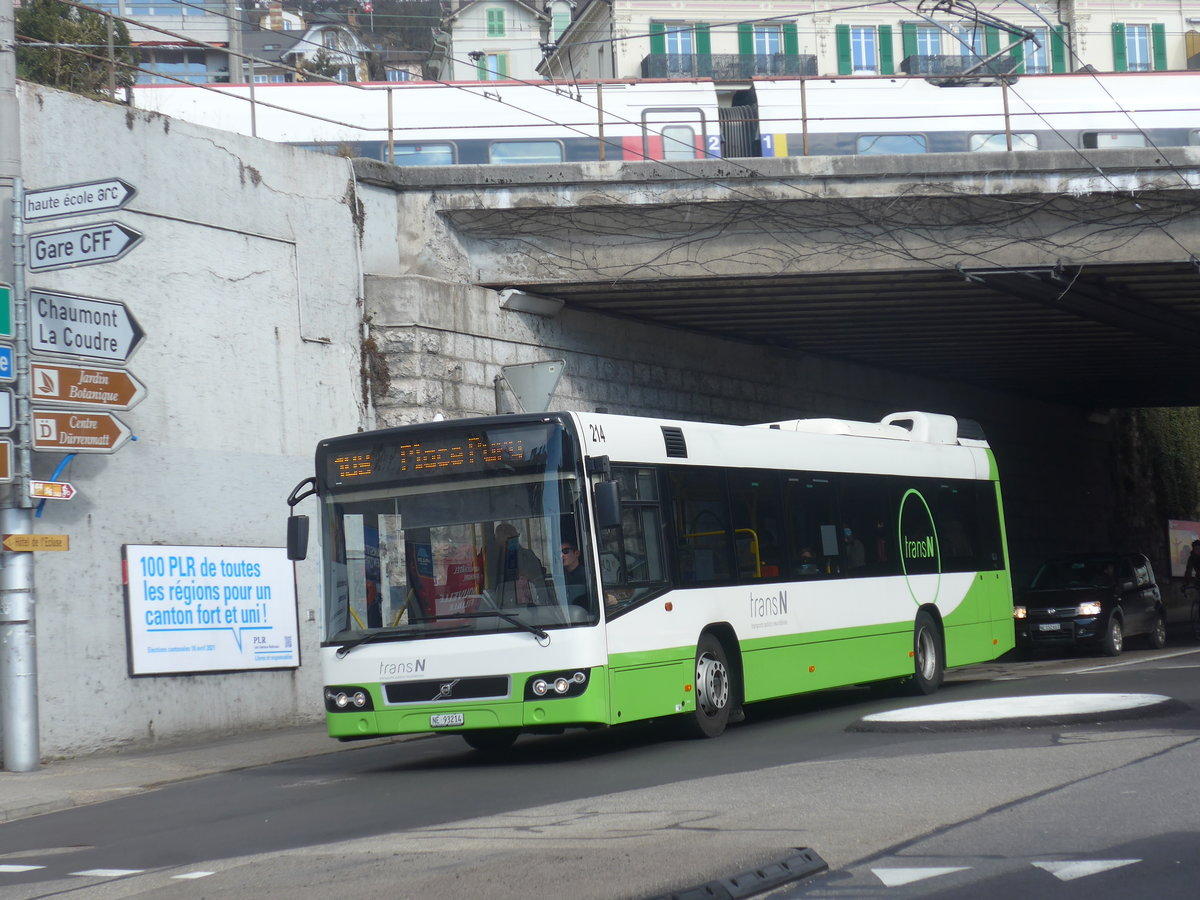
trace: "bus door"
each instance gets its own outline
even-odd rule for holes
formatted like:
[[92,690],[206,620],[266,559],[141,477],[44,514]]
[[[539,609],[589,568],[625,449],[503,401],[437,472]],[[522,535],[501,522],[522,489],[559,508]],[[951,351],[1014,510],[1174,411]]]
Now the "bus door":
[[642,110],[640,144],[637,148],[626,147],[626,158],[639,158],[671,161],[710,158],[721,158],[722,152],[719,123],[710,119],[700,107],[688,108],[647,108]]

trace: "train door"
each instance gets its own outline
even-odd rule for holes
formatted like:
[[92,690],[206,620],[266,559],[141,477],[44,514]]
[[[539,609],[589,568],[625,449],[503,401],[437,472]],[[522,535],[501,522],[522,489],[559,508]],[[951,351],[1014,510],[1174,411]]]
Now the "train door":
[[703,108],[690,108],[647,108],[642,111],[640,145],[635,148],[626,147],[626,158],[656,159],[669,161],[722,157],[721,140],[718,125],[707,117]]

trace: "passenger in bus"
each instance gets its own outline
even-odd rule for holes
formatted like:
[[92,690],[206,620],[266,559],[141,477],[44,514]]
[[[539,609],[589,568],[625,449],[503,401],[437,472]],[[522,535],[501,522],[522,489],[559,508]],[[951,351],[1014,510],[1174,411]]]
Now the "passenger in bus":
[[495,528],[494,548],[498,558],[493,571],[495,575],[495,588],[499,593],[501,605],[532,605],[541,600],[545,587],[545,568],[533,551],[520,545],[519,531],[510,523],[502,523]]
[[866,563],[865,548],[862,542],[853,532],[852,528],[846,527],[843,531],[843,544],[847,570],[851,572],[865,568]]
[[805,546],[800,553],[800,563],[797,570],[797,574],[801,576],[808,577],[816,576],[822,574],[822,570],[811,547]]

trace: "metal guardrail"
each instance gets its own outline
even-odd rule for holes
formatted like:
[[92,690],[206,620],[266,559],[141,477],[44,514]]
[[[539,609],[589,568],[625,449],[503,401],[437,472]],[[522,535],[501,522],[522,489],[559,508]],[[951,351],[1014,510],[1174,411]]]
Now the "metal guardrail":
[[644,58],[641,67],[642,78],[711,78],[717,81],[744,81],[757,77],[817,75],[817,60],[815,55],[796,55],[779,53],[763,55],[747,54],[705,54],[701,55],[653,54]]

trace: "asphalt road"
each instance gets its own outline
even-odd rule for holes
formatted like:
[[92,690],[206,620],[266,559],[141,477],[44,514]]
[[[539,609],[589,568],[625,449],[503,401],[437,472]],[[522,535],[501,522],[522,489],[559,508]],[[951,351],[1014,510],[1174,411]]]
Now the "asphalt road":
[[[935,696],[916,700],[850,689],[753,707],[747,720],[714,741],[678,741],[653,726],[631,726],[598,733],[522,738],[509,758],[492,762],[450,735],[364,748],[181,783],[142,795],[0,825],[0,866],[41,865],[0,879],[0,898],[70,897],[257,898],[381,897],[462,898],[649,898],[727,877],[809,848],[829,870],[774,891],[777,897],[1015,897],[1186,896],[1200,877],[1200,791],[1192,783],[1200,766],[1200,647],[1178,643],[1161,652],[1134,651],[1114,661],[1090,657],[996,664],[961,671]],[[858,730],[867,714],[918,704],[1074,692],[1145,692],[1181,701],[1142,718],[1039,727],[1026,724],[958,729]]]

